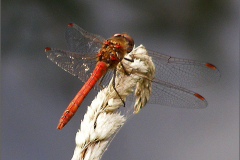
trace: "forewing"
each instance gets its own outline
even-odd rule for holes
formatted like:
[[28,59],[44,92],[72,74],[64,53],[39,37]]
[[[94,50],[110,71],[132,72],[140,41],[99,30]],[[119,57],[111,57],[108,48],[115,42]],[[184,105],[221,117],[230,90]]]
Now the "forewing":
[[158,82],[158,80],[162,81],[186,88],[191,88],[203,86],[211,84],[217,82],[220,78],[220,73],[218,69],[214,66],[208,63],[206,63],[185,59],[177,58],[169,56],[159,53],[151,51],[148,50],[149,57],[150,56],[151,56],[155,66],[155,78]]
[[67,28],[66,32],[65,33],[65,41],[66,39],[68,49],[72,52],[76,52],[80,54],[81,55],[85,56],[91,53],[97,53],[101,47],[105,39],[98,35],[93,34],[86,31],[81,28],[75,24],[74,23],[70,23]]

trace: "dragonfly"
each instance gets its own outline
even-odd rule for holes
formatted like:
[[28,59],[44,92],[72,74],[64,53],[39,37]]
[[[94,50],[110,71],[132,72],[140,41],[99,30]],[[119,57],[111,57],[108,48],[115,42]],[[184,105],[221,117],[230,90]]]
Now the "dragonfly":
[[[65,39],[67,44],[68,50],[46,47],[45,52],[49,59],[63,69],[73,75],[78,77],[81,81],[85,83],[70,103],[63,113],[58,124],[57,129],[62,129],[70,120],[74,115],[82,102],[92,88],[96,89],[98,91],[102,89],[109,84],[110,80],[116,76],[116,67],[119,63],[124,70],[123,59],[130,61],[130,62],[134,60],[125,58],[124,57],[134,49],[134,39],[126,33],[117,33],[112,35],[109,39],[105,39],[99,35],[93,34],[84,30],[74,23],[69,23],[65,33]],[[186,59],[177,58],[153,51],[147,50],[149,57],[150,55],[155,66],[155,76],[152,80],[152,87],[150,99],[148,103],[158,104],[163,105],[182,108],[205,108],[208,104],[205,98],[199,94],[185,88],[193,88],[208,85],[217,82],[220,78],[220,72],[213,64]],[[130,101],[134,98],[129,97]],[[127,72],[124,74],[132,74]]]

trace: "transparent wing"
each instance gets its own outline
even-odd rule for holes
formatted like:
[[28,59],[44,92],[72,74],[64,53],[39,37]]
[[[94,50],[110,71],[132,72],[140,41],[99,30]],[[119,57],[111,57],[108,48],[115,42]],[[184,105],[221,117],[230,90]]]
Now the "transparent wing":
[[93,34],[86,31],[81,28],[75,24],[73,23],[69,23],[67,29],[65,33],[65,41],[66,39],[68,49],[72,52],[76,52],[79,55],[87,56],[89,54],[93,53],[97,53],[101,47],[105,39],[98,35]]
[[[53,62],[66,71],[73,75],[78,77],[78,78],[84,82],[86,82],[96,65],[96,59],[93,57],[83,57],[77,53],[54,48],[49,48],[49,50],[45,49],[47,57],[48,58]],[[96,54],[94,54],[92,55],[96,57]]]
[[[98,35],[93,34],[86,31],[76,25],[77,24],[70,23],[67,29],[65,34],[65,38],[67,43],[67,46],[70,51],[66,51],[61,49],[47,47],[45,50],[46,53],[48,58],[53,62],[66,71],[73,75],[78,77],[82,82],[86,82],[90,76],[96,65],[97,61],[96,62],[97,54],[103,43],[105,39]],[[101,86],[107,86],[112,76],[112,71],[108,71],[101,82]],[[100,90],[100,88],[98,84],[97,83],[93,89]]]
[[[181,108],[194,108],[198,109],[207,107],[208,104],[206,100],[200,95],[194,92],[181,87],[170,84],[165,82],[159,81],[154,81],[156,82],[152,82],[152,91],[148,103],[156,104],[174,107]],[[134,101],[135,99],[133,92],[132,94],[127,97],[127,100],[130,101]]]
[[181,87],[164,82],[163,81],[155,80],[156,81],[152,82],[152,90],[150,98],[149,103],[159,104],[169,106],[183,108],[203,108],[207,107],[207,102],[203,97],[198,94],[194,92]]
[[[203,108],[207,107],[207,101],[199,94],[184,88],[198,87],[211,84],[217,82],[220,78],[220,73],[218,69],[214,66],[212,64],[195,61],[186,59],[182,59],[169,56],[148,50],[148,55],[151,56],[155,66],[155,76],[152,82],[152,89],[150,98],[149,103],[153,103],[158,104],[182,108]],[[134,100],[134,96],[133,93],[127,100]]]
[[[96,65],[96,59],[92,57],[79,57],[79,54],[77,53],[63,50],[54,48],[50,48],[48,46],[45,50],[45,52],[48,58],[53,62],[66,71],[73,75],[78,77],[81,81],[85,83],[88,79],[92,73]],[[110,70],[103,76],[105,77],[101,80],[101,86],[104,87],[108,85],[112,77],[114,71]],[[102,88],[97,83],[94,87],[94,89],[99,90]]]
[[208,85],[217,82],[220,78],[220,73],[218,69],[214,66],[212,64],[195,61],[186,59],[177,58],[169,56],[159,53],[151,51],[148,50],[148,55],[152,57],[152,61],[154,62],[155,66],[155,77],[156,81],[161,81],[173,84],[179,86],[183,87],[190,88],[198,87]]

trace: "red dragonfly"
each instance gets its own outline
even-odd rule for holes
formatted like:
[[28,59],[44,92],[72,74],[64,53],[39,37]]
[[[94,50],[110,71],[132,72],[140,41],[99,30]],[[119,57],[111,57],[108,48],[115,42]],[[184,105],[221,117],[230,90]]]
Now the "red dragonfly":
[[[99,90],[108,85],[110,80],[116,71],[116,67],[121,61],[125,55],[132,51],[134,44],[133,40],[127,33],[117,33],[108,39],[106,40],[100,36],[88,32],[73,23],[69,23],[65,35],[65,37],[69,51],[48,47],[44,49],[48,58],[66,71],[73,75],[78,77],[81,81],[86,82],[68,106],[61,117],[58,124],[57,129],[61,129],[65,126],[75,113],[83,100],[91,89],[92,88]],[[149,103],[155,103],[169,106],[185,108],[203,108],[207,107],[207,100],[199,94],[184,88],[197,87],[214,83],[220,79],[220,72],[215,66],[209,63],[205,63],[186,59],[177,58],[148,50],[148,55],[151,56],[155,66],[155,76],[152,85],[152,90]],[[101,82],[101,86],[96,84],[96,81]]]

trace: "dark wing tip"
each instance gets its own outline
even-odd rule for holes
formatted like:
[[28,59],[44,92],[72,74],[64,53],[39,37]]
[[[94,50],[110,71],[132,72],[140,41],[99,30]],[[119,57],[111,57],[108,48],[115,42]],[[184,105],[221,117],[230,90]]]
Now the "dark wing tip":
[[199,94],[197,93],[195,93],[194,96],[195,96],[203,101],[205,100],[205,98]]
[[69,23],[68,26],[69,27],[73,27],[74,24],[73,23]]
[[52,49],[50,47],[46,47],[45,50],[46,53],[48,51]]
[[217,68],[213,65],[209,63],[205,63],[206,66],[212,69],[216,69]]

